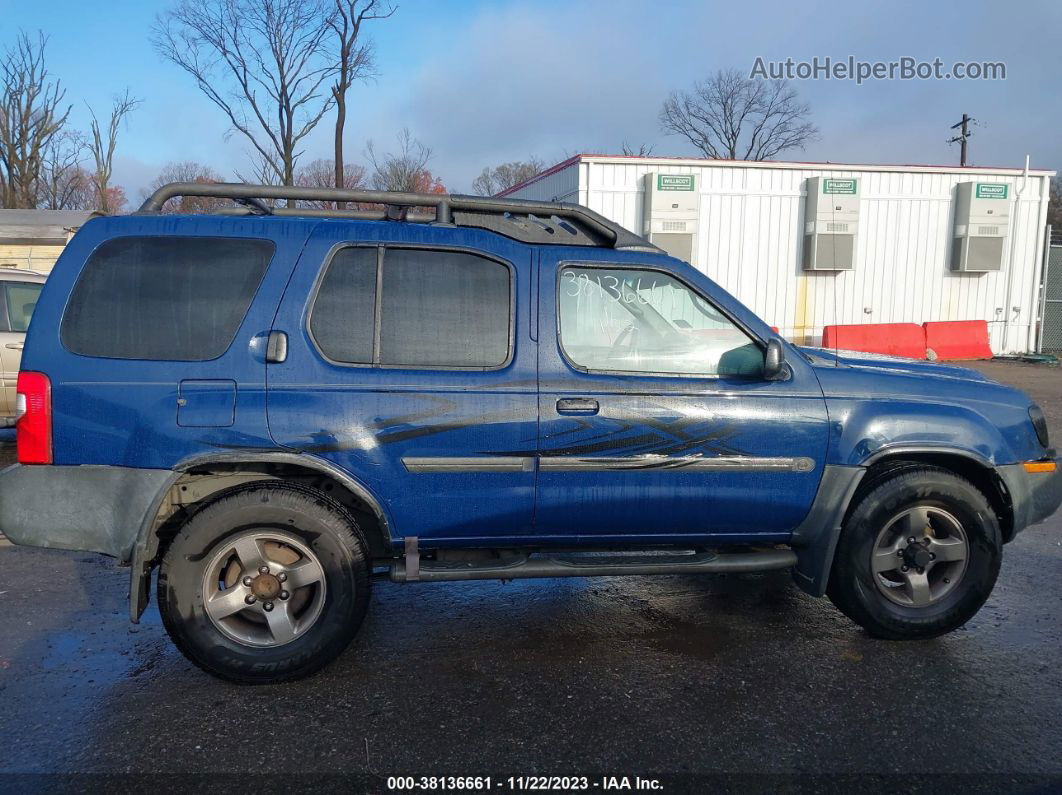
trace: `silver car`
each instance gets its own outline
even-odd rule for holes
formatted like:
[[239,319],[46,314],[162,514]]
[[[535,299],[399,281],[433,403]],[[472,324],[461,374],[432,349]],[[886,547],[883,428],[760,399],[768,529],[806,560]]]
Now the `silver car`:
[[29,270],[11,269],[0,271],[0,367],[3,383],[0,392],[0,427],[8,427],[14,424],[16,412],[15,404],[16,386],[26,334],[40,292],[46,280],[46,275]]

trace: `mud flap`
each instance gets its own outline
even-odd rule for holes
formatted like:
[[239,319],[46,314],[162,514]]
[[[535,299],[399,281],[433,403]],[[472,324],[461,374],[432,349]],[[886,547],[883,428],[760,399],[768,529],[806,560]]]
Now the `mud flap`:
[[131,573],[130,594],[130,618],[133,624],[138,624],[140,618],[150,601],[151,563],[142,561],[135,564]]

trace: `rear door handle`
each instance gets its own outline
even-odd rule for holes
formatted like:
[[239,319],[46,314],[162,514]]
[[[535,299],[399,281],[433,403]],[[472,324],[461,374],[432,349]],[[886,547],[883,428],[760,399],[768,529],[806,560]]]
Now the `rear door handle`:
[[266,350],[266,363],[282,363],[286,361],[288,350],[288,338],[286,332],[275,330],[271,330],[268,335]]
[[599,410],[599,404],[596,399],[586,398],[559,398],[556,405],[558,413],[563,414],[572,414],[591,415],[596,414]]
[[24,349],[24,343],[20,342],[16,343],[6,343],[5,348],[12,350],[20,351]]

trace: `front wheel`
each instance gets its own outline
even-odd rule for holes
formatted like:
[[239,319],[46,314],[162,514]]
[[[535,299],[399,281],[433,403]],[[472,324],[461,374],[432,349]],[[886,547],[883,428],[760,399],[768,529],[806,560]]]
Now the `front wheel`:
[[845,522],[826,591],[835,605],[872,635],[888,639],[919,639],[940,636],[965,624],[985,603],[996,581],[1001,562],[1001,535],[997,517],[983,493],[967,480],[943,469],[928,466],[907,468],[883,480],[862,496]]
[[366,612],[370,589],[368,547],[357,525],[342,507],[321,493],[292,484],[261,483],[237,489],[198,511],[183,527],[164,554],[158,577],[158,603],[163,622],[175,645],[194,663],[214,675],[240,683],[268,683],[299,678],[314,672],[340,654],[356,633]]

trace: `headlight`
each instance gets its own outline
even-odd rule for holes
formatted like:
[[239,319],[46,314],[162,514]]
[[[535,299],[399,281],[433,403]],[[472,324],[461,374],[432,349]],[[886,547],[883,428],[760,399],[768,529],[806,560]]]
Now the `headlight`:
[[1047,423],[1044,415],[1039,406],[1035,404],[1029,407],[1028,412],[1031,421],[1033,425],[1038,439],[1041,445],[1045,448],[1049,448],[1049,435]]

